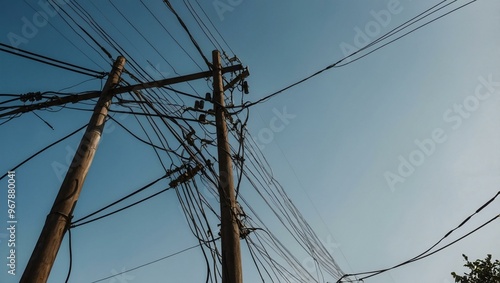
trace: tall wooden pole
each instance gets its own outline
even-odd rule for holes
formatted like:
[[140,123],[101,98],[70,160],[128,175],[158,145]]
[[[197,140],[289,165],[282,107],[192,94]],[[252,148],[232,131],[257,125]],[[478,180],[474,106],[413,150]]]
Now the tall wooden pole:
[[214,99],[214,107],[216,119],[219,172],[219,189],[221,212],[221,234],[222,256],[222,283],[242,283],[242,270],[240,246],[240,232],[238,222],[235,195],[230,148],[228,140],[228,132],[226,122],[226,117],[224,97],[224,89],[221,68],[221,60],[219,51],[215,50],[212,54],[213,61]]
[[50,212],[47,217],[45,224],[26,268],[21,278],[20,283],[46,283],[65,233],[71,223],[71,218],[86,176],[94,156],[102,134],[109,107],[113,96],[109,91],[118,84],[125,62],[125,58],[120,56],[114,63],[113,68],[103,89],[83,138],[73,159]]

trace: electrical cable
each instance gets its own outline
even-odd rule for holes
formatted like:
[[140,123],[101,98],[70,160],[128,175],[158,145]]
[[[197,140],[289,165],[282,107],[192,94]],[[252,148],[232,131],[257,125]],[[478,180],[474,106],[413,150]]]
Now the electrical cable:
[[[215,38],[206,25],[201,19],[198,14],[190,3],[185,0],[182,1],[195,21],[207,38],[211,43],[213,45],[214,49],[220,49],[222,52],[223,48],[219,43]],[[207,31],[204,30],[206,29]]]
[[34,111],[31,112],[42,121],[49,127],[53,130],[54,130],[54,127],[49,123],[41,117]]
[[[171,67],[175,74],[180,75],[176,70],[172,64],[163,56],[161,52],[159,52],[155,46],[140,32],[124,14],[120,11],[116,5],[114,5],[110,0],[110,3],[115,9],[129,24],[149,45],[150,47],[154,49],[159,56]],[[188,85],[192,88],[195,93],[196,89],[190,84],[192,83],[187,82]],[[152,77],[146,72],[146,73],[152,80]],[[138,67],[143,71],[144,72],[143,68]],[[129,73],[129,75],[133,75],[131,74]]]
[[[140,91],[136,91],[135,93],[134,99],[140,101],[144,102],[144,104],[141,103],[140,106],[145,113],[152,114],[146,107],[147,106],[153,110],[158,116],[164,114],[156,109],[152,103],[146,96],[142,95]],[[163,147],[168,147],[169,142],[167,138],[162,134],[158,124],[154,121],[153,117],[146,116],[146,118]],[[161,157],[159,152],[154,148],[153,148],[156,155],[164,170],[167,171],[166,167]],[[140,120],[136,118],[140,126],[143,130],[150,142],[152,142],[151,138],[150,138]],[[168,117],[160,117],[163,122],[168,126],[168,125],[164,119]],[[171,159],[172,164],[174,163],[171,156],[169,154],[169,158]],[[169,118],[170,121],[175,121],[175,119]],[[172,128],[168,129],[173,132]]]
[[226,45],[232,53],[234,57],[235,55],[235,53],[230,46],[226,41],[222,35],[214,24],[211,19],[207,14],[201,5],[198,0],[196,0],[196,2],[206,17],[209,21],[211,25],[216,31]]
[[0,126],[1,126],[9,122],[15,118],[19,117],[21,114],[17,115],[15,115],[10,117],[2,118],[0,119],[6,119],[6,121],[5,121],[1,123],[0,122]]
[[[2,94],[4,95],[0,95],[0,96],[13,97],[17,97],[15,98],[14,98],[0,102],[0,105],[5,104],[19,100],[21,96],[17,94]],[[4,109],[3,107],[2,110]]]
[[71,230],[72,229],[68,229],[67,232],[68,232],[68,236],[69,254],[69,266],[67,276],[65,282],[66,283],[68,283],[71,275],[73,262],[72,242]]
[[[112,47],[116,50],[116,48],[113,43],[108,34],[96,23],[91,15],[78,3],[75,0],[74,2],[70,2],[68,6],[85,22],[103,39]],[[111,61],[114,61],[113,57],[109,51],[101,44],[86,30],[74,20],[70,17],[77,26],[104,52]]]
[[[57,10],[59,8],[75,25],[79,27],[81,31],[82,31],[95,43],[108,58],[111,62],[113,62],[113,58],[109,52],[100,44],[81,26],[73,19],[66,10],[61,7],[62,4],[60,4],[56,2],[49,2],[52,7]],[[105,60],[107,59],[80,34],[75,29],[64,17],[61,17],[66,24],[80,37],[83,41],[97,53]],[[56,5],[58,8],[55,7]]]
[[178,21],[181,25],[188,35],[191,41],[208,67],[210,68],[208,69],[212,69],[212,65],[202,51],[201,48],[184,22],[177,12],[175,10],[171,4],[169,0],[163,0],[163,1],[167,6],[171,12],[175,15]]
[[[374,274],[369,275],[359,279],[361,281],[368,278],[378,275],[387,271],[395,269],[404,265],[418,261],[428,257],[437,253],[462,240],[483,228],[491,223],[498,218],[500,218],[500,213],[489,220],[463,236],[436,250],[431,253],[415,259],[410,262],[406,262],[396,266],[389,268],[390,269],[376,271],[376,273]],[[364,273],[364,274],[371,273],[373,272],[366,272],[368,273]],[[341,282],[343,281],[339,281],[337,282]]]
[[[427,9],[413,17],[401,24],[392,29],[380,37],[364,46],[358,50],[350,54],[349,58],[354,56],[384,40],[392,36],[405,29],[427,17],[443,9],[459,0],[453,0],[444,6],[440,6],[448,0],[443,0]],[[345,64],[353,63],[350,61]],[[359,60],[358,58],[353,61]]]
[[188,251],[198,247],[202,244],[198,244],[174,253],[152,261],[135,267],[126,271],[120,272],[111,276],[110,276],[94,281],[90,282],[93,283],[102,282],[102,281],[113,278],[116,276],[132,271],[148,266],[157,262],[162,261],[169,258],[180,254]]
[[144,186],[137,190],[115,201],[108,205],[77,220],[72,222],[72,226],[70,227],[76,227],[81,226],[78,223],[95,215],[119,203],[143,191],[147,189],[162,180],[169,177],[169,176],[170,175],[166,174],[165,175],[160,177]]
[[[361,51],[359,50],[348,55],[342,58],[336,62],[296,82],[291,84],[260,99],[254,102],[247,102],[240,106],[234,106],[230,108],[247,108],[266,101],[271,98],[287,90],[305,82],[313,78],[330,69],[334,68],[338,68],[347,65],[364,57],[388,45],[393,43],[423,27],[444,17],[445,16],[455,12],[479,0],[471,0],[471,1],[456,8],[428,22],[423,24],[404,34],[379,47],[360,57],[345,64],[339,65],[341,63]],[[382,38],[386,37],[387,34],[385,34],[374,41],[378,42]],[[241,112],[240,110],[235,113]],[[364,48],[360,49],[364,51]]]
[[140,0],[141,3],[153,17],[162,27],[167,33],[170,37],[183,51],[195,64],[201,71],[202,69],[194,59],[179,42],[173,36],[168,30],[165,26],[152,11],[143,1],[144,0]]
[[81,226],[97,221],[115,214],[132,207],[146,201],[163,193],[171,189],[172,189],[172,187],[168,187],[168,188],[162,190],[147,197],[135,202],[131,204],[111,212],[95,218],[78,224],[73,224],[72,223],[71,228],[75,228]]
[[[77,133],[81,130],[85,128],[89,124],[85,124],[85,125],[79,128],[71,133],[56,141],[43,148],[26,159],[11,169],[13,171],[15,170],[30,160],[46,150],[64,140],[72,136]],[[7,176],[9,174],[7,173],[6,173],[0,177],[0,180]]]
[[[345,277],[356,276],[361,275],[372,274],[369,276],[360,279],[365,279],[385,272],[405,265],[419,260],[427,257],[432,254],[434,254],[438,251],[442,250],[452,244],[449,244],[429,254],[428,253],[446,238],[469,221],[472,217],[476,215],[481,211],[488,206],[500,195],[500,190],[492,198],[485,203],[473,213],[465,219],[457,226],[444,235],[441,239],[425,251],[418,255],[412,258],[401,263],[388,268],[372,271],[362,272],[351,274],[346,274],[341,278],[339,280]],[[459,241],[480,229],[490,223],[497,218],[500,217],[500,215],[495,216],[495,217],[479,227],[468,233],[464,236],[452,242],[453,244]],[[338,281],[336,282],[342,282]]]
[[63,88],[57,91],[59,92],[73,88],[81,85],[94,80],[96,79],[88,79],[86,80],[85,80],[76,84],[66,87]]
[[129,19],[129,18],[125,16],[115,4],[110,0],[109,1],[109,2],[115,9],[127,22],[148,44],[173,70],[174,68],[173,66],[163,55],[151,42],[151,41],[146,38],[132,23]]
[[[299,185],[299,187],[303,190],[306,195],[306,196],[312,205],[317,214],[329,233],[333,238],[333,232],[331,232],[327,225],[325,220],[323,218],[314,204],[311,198],[307,192],[304,188],[304,186],[298,177],[297,173],[291,164],[286,155],[283,151],[279,145],[278,146],[278,147],[283,155],[283,156],[288,164],[292,170],[292,172],[295,176]],[[346,261],[348,265],[348,266],[352,271],[352,267],[350,265],[350,264],[345,255],[341,249],[339,249],[340,252]],[[252,137],[251,137],[250,133],[246,133],[250,136],[249,140],[251,140],[255,141],[256,140]],[[332,240],[336,241],[335,239]]]
[[[142,113],[131,111],[111,110],[108,112],[116,113],[129,114],[142,116],[153,117],[162,117],[170,119],[174,119],[178,120],[195,122],[199,122],[199,120],[197,119],[186,118],[177,116],[168,115],[162,114],[158,114]],[[90,110],[88,111],[92,111],[94,110]]]
[[[253,185],[259,194],[261,194],[264,201],[268,199],[274,203],[268,203],[268,207],[273,211],[276,216],[280,210],[285,215],[287,214],[286,210],[290,209],[294,216],[302,222],[299,222],[297,227],[291,222],[293,230],[288,230],[292,235],[297,231],[299,238],[295,238],[297,242],[303,241],[310,242],[303,247],[306,252],[315,251],[314,254],[311,254],[312,258],[316,260],[324,267],[331,266],[326,270],[330,270],[328,272],[337,278],[341,277],[342,275],[340,268],[336,265],[331,257],[310,227],[300,215],[300,212],[295,208],[291,202],[291,200],[287,197],[282,188],[277,187],[277,192],[280,192],[280,196],[274,194],[273,191],[269,191],[271,198],[265,196],[260,193],[254,183]],[[277,184],[273,177],[269,180],[261,184],[263,190],[271,185]],[[290,208],[282,207],[281,205],[277,200],[276,197],[280,197],[283,197],[286,202],[286,206]],[[247,150],[251,155],[255,155],[254,151],[255,152],[259,152],[259,150],[253,149],[255,150],[249,149]],[[252,169],[247,167],[245,170],[246,172],[255,175],[252,179],[256,178],[255,173],[251,173]],[[247,165],[252,165],[254,158],[247,158],[248,160]],[[251,207],[246,202],[242,196],[242,200],[246,203],[247,207]],[[252,183],[249,175],[247,175],[247,179]],[[286,221],[292,221],[288,216],[284,219],[289,219]],[[291,252],[283,250],[284,253],[288,254]],[[282,208],[278,210],[274,210],[274,208],[280,208],[281,206]],[[257,214],[251,209],[252,213],[255,215]],[[329,265],[324,265],[328,262],[332,263]],[[280,241],[274,240],[277,244]],[[309,237],[313,237],[310,239],[313,241],[308,240]],[[277,216],[279,220],[282,217]],[[251,141],[253,139],[246,139]],[[262,220],[259,221],[263,224]],[[285,223],[282,224],[286,227]],[[303,280],[309,280],[308,278]],[[287,255],[286,257],[291,257]]]
[[[137,62],[130,53],[120,46],[117,41],[112,38],[106,31],[101,28],[100,27],[100,31],[107,40],[110,45],[114,48],[116,52],[122,54],[129,60],[128,64],[135,70],[139,72],[139,70],[145,73],[147,73]],[[109,18],[105,12],[104,14],[97,5],[92,2],[89,3],[102,15],[98,18],[104,18],[123,38],[127,41],[129,45],[133,46],[139,54],[143,57],[143,53],[139,51],[142,48],[136,47],[135,43],[130,40],[129,37],[122,32],[122,28],[118,28]],[[126,73],[127,69],[123,69],[123,73]],[[89,18],[93,19],[95,18],[89,15]],[[98,24],[96,23],[93,25],[98,26]]]
[[252,249],[247,238],[245,238],[245,242],[247,243],[247,246],[253,262],[257,269],[259,275],[262,281],[262,283],[265,283],[265,280],[259,267],[255,256],[255,252]]
[[[58,27],[60,26],[56,25],[55,25],[51,22],[53,21],[47,21],[49,25],[53,28],[65,39],[83,55],[90,61],[94,63],[96,66],[101,67],[97,62],[95,62],[87,53],[89,52],[85,52],[72,40],[71,40],[63,33],[61,31]],[[23,1],[33,10],[33,12],[37,13],[40,11],[39,10],[26,0]]]
[[154,148],[165,151],[169,151],[169,150],[163,147],[161,147],[145,140],[141,138],[135,134],[127,128],[122,124],[115,119],[111,117],[109,118],[114,121],[116,123],[128,133],[141,142]]
[[[344,67],[345,66],[355,62],[363,58],[396,41],[432,23],[446,16],[475,2],[479,0],[473,0],[471,1],[443,14],[407,32],[386,43],[355,59],[343,64],[337,65],[336,68]],[[446,5],[445,7],[457,1],[457,0],[454,1]],[[435,12],[433,12],[428,15],[427,14],[424,18],[434,13]],[[443,8],[441,8],[437,10],[441,10]],[[359,51],[355,52],[358,53]]]
[[1,43],[0,44],[0,50],[5,52],[28,59],[42,63],[55,67],[81,74],[97,78],[101,78],[105,77],[108,73],[100,72],[82,67],[69,63],[65,62],[27,51],[14,47]]

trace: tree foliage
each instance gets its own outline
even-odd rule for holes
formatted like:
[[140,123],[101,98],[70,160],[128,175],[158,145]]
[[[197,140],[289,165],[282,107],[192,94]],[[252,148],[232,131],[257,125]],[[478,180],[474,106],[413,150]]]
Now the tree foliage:
[[470,273],[466,273],[462,276],[458,275],[454,272],[451,273],[456,283],[500,283],[500,261],[496,260],[492,263],[492,257],[489,253],[485,260],[479,259],[471,263],[466,255],[462,255],[467,263],[463,265],[470,269]]

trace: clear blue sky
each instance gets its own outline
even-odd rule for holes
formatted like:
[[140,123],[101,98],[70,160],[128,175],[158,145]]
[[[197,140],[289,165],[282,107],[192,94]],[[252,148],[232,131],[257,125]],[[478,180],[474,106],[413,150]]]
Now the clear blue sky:
[[[265,102],[251,108],[248,128],[272,167],[274,175],[324,243],[344,272],[351,273],[390,267],[421,253],[497,193],[500,182],[500,45],[500,4],[493,0],[480,0],[351,64],[330,70]],[[382,0],[366,1],[230,1],[200,2],[234,52],[250,70],[250,92],[244,100],[255,101],[339,60],[349,50],[375,39],[441,1]],[[111,218],[73,229],[73,270],[70,282],[85,283],[109,276],[192,246],[198,243],[187,226],[173,190]],[[0,224],[0,282],[18,282],[64,176],[58,165],[65,165],[81,138],[81,133],[65,141],[17,169],[17,276],[7,274],[6,209],[6,179],[1,181]],[[75,211],[75,218],[81,217],[142,186],[160,176],[163,170],[151,148],[136,141],[112,122],[100,145]],[[81,4],[155,79],[200,71],[142,6],[132,1],[112,1],[122,12],[174,67],[175,72],[116,11],[109,1],[91,1]],[[109,62],[93,50],[55,14],[35,31],[25,27],[46,2],[28,0],[5,3],[0,23],[0,42],[61,60],[105,72],[110,70]],[[37,111],[39,115],[53,126],[54,130],[30,112],[1,126],[1,175],[38,150],[86,123],[90,112],[64,109],[59,111]],[[364,282],[451,283],[450,271],[463,271],[462,252],[472,259],[483,258],[489,253],[500,259],[500,226],[497,220],[464,240],[431,257],[370,279]],[[0,52],[0,80],[3,94],[20,94],[32,91],[75,91],[100,90],[103,82]],[[204,282],[205,262],[198,248],[104,282]],[[206,67],[173,16],[160,0],[144,0],[200,65]],[[442,243],[447,244],[498,214],[498,199]],[[209,58],[214,47],[201,32],[181,1],[172,1]],[[68,268],[68,246],[66,237],[48,282],[64,282]],[[251,259],[245,251],[243,260],[245,282],[259,282]],[[139,130],[133,115],[115,114],[115,118],[132,129]],[[242,185],[242,193],[258,208],[261,204],[251,189]],[[291,242],[286,242],[304,265],[309,259]],[[193,85],[201,94],[209,90],[202,80]],[[289,116],[284,124],[276,123],[282,117],[285,111]],[[449,7],[455,8],[468,2],[461,0]],[[288,241],[285,231],[273,231]],[[13,33],[25,40],[13,41]]]

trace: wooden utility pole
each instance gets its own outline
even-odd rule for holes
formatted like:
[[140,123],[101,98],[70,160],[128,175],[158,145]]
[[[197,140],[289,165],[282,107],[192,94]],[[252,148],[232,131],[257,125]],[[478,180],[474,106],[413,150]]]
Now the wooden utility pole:
[[228,132],[226,122],[226,115],[224,97],[224,89],[221,69],[221,60],[219,51],[215,50],[212,52],[213,64],[213,91],[214,107],[216,119],[219,172],[219,189],[221,213],[221,234],[222,256],[222,283],[242,283],[242,270],[240,244],[240,235],[238,215],[236,203],[232,167],[231,153],[228,138]]
[[120,56],[115,62],[112,70],[102,91],[88,126],[70,166],[50,212],[47,217],[45,224],[26,268],[21,278],[20,283],[46,283],[65,233],[68,229],[71,222],[72,214],[101,137],[106,119],[113,95],[110,91],[118,84],[125,62],[125,58]]
[[[242,273],[240,247],[240,236],[238,214],[236,206],[231,155],[227,136],[226,113],[224,103],[224,90],[228,89],[249,75],[248,71],[240,65],[233,65],[222,68],[219,51],[213,51],[213,70],[124,87],[115,88],[119,81],[125,62],[125,57],[118,57],[102,91],[75,96],[69,99],[63,98],[34,105],[24,106],[7,113],[0,114],[0,117],[27,112],[52,106],[94,98],[100,96],[84,136],[70,166],[51,210],[49,214],[27,266],[21,278],[20,283],[46,283],[65,233],[71,223],[71,218],[86,176],[98,145],[104,126],[113,95],[133,91],[150,88],[156,88],[172,84],[213,76],[214,80],[214,105],[216,117],[218,146],[221,213],[221,227],[223,283],[242,283]],[[222,73],[244,71],[225,86],[223,84]]]

